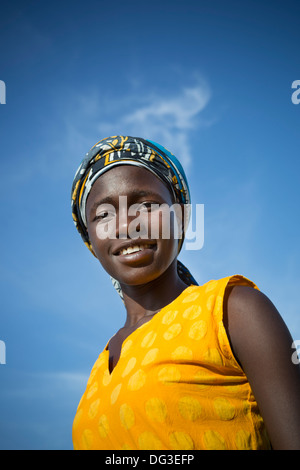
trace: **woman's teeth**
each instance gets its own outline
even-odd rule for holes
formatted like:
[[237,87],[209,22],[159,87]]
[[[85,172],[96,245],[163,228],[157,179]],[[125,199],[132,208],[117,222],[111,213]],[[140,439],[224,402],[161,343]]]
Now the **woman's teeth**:
[[150,245],[146,244],[147,245],[137,245],[120,250],[120,255],[125,255],[133,253],[140,251],[143,251],[145,249],[150,248]]

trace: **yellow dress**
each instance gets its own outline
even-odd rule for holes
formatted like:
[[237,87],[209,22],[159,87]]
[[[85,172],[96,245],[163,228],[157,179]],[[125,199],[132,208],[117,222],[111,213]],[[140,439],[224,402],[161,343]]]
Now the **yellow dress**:
[[223,323],[223,299],[226,285],[247,285],[257,288],[252,282],[242,276],[237,275],[217,280],[213,280],[201,286],[190,286],[146,323],[129,335],[123,343],[120,358],[111,374],[108,368],[109,355],[108,344],[95,363],[90,375],[85,392],[79,404],[73,425],[73,449],[138,450],[259,450],[270,449],[270,444],[259,409],[246,376],[233,355]]

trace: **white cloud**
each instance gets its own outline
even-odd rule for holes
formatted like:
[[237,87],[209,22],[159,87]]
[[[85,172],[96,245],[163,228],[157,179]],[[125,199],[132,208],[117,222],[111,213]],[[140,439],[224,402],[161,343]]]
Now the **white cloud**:
[[[127,105],[120,106],[117,116],[113,121],[101,121],[99,124],[99,130],[104,136],[108,135],[125,134],[142,137],[156,141],[166,147],[179,158],[186,170],[191,163],[192,157],[189,142],[189,132],[203,126],[204,122],[199,120],[200,113],[204,110],[210,99],[211,93],[207,84],[202,82],[192,87],[183,87],[171,96],[164,96],[151,93],[144,95],[140,99],[139,94],[127,97]],[[120,109],[126,111],[120,113]]]
[[[154,92],[141,83],[137,87],[129,84],[128,90],[124,94],[105,92],[100,89],[88,89],[85,94],[71,91],[61,100],[64,104],[63,110],[55,122],[55,126],[51,125],[51,131],[41,147],[41,151],[37,153],[36,149],[32,149],[30,170],[21,162],[18,168],[18,177],[27,182],[37,173],[42,174],[47,180],[73,176],[81,160],[89,149],[99,140],[112,135],[130,135],[153,140],[164,146],[177,156],[187,172],[192,162],[192,155],[190,142],[192,138],[191,133],[212,124],[211,120],[203,118],[203,112],[211,99],[211,92],[207,83],[203,80],[196,77],[192,85],[172,86],[172,91],[162,91]],[[14,181],[9,178],[7,185]]]
[[199,112],[203,110],[207,103],[209,98],[209,94],[207,90],[198,86],[193,88],[185,88],[176,96],[169,98],[158,97],[154,98],[153,102],[146,106],[139,108],[129,115],[125,117],[124,121],[126,122],[135,124],[137,122],[144,124],[152,123],[157,124],[161,121],[168,128],[177,128],[183,130],[195,127],[194,118]]

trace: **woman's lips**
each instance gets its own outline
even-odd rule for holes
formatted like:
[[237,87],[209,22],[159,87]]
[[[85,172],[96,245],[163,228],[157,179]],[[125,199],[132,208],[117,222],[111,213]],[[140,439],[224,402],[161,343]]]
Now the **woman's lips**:
[[121,255],[126,255],[134,253],[141,251],[145,251],[144,250],[149,248],[153,248],[153,245],[147,244],[147,243],[145,244],[138,244],[124,248],[121,249],[118,254]]
[[133,241],[129,241],[125,242],[114,249],[112,253],[114,256],[127,255],[136,252],[142,251],[146,249],[151,248],[152,249],[156,247],[156,242],[150,241],[144,240],[146,241],[138,240],[131,240]]
[[142,262],[152,261],[153,255],[157,248],[156,244],[143,243],[141,244],[137,244],[125,247],[122,248],[115,253],[115,256],[117,256],[119,261],[125,264],[139,264]]

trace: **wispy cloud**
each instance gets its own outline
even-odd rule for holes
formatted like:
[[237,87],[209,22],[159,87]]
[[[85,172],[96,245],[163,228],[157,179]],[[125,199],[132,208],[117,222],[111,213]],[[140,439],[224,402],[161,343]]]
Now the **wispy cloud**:
[[30,150],[30,169],[27,160],[20,162],[17,172],[7,178],[6,182],[7,188],[20,180],[25,184],[37,174],[42,175],[47,181],[73,175],[85,153],[93,146],[96,141],[111,135],[117,134],[139,136],[159,142],[177,156],[187,171],[192,162],[192,156],[191,147],[192,133],[210,125],[214,122],[203,116],[203,112],[207,107],[211,97],[211,91],[208,83],[202,79],[196,78],[192,83],[175,86],[169,91],[154,91],[143,83],[139,83],[138,88],[129,83],[126,92],[113,94],[97,89],[89,89],[84,93],[73,90],[66,91],[65,95],[57,98],[62,104],[63,110],[58,116],[51,116],[51,131],[47,132],[40,151],[36,151],[36,143]]
[[122,106],[123,111],[117,113],[117,118],[108,121],[101,120],[99,123],[99,130],[104,135],[123,133],[140,136],[157,141],[169,149],[179,157],[186,168],[191,164],[192,156],[189,141],[190,132],[209,123],[199,119],[201,113],[205,108],[210,100],[211,94],[209,87],[206,83],[202,82],[192,86],[187,87],[183,86],[175,91],[171,96],[165,96],[151,93],[145,94],[141,97],[137,94],[134,96],[128,96],[127,101],[127,106]]

